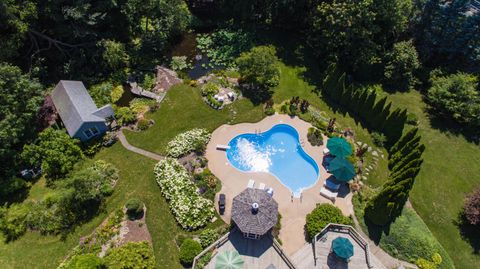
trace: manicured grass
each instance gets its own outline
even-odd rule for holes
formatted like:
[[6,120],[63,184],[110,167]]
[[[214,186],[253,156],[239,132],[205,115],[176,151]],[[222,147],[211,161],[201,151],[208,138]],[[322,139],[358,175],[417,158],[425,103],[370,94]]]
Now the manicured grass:
[[[118,143],[110,148],[105,149],[98,153],[95,159],[102,159],[112,163],[120,170],[120,179],[116,186],[113,195],[107,199],[105,211],[87,223],[80,226],[63,240],[58,236],[43,236],[37,233],[28,232],[20,239],[7,244],[0,237],[0,263],[2,268],[55,268],[78,242],[79,238],[92,232],[103,220],[109,213],[122,206],[130,197],[138,197],[147,205],[147,224],[153,239],[153,244],[158,268],[182,268],[178,261],[178,251],[174,239],[179,229],[161,192],[153,177],[153,167],[156,162],[126,150]],[[31,189],[39,194],[41,186],[35,186]]]
[[[463,136],[434,128],[425,111],[426,106],[421,97],[420,93],[416,91],[411,92],[390,94],[390,99],[398,106],[407,108],[411,112],[415,113],[420,120],[419,129],[422,136],[422,141],[426,146],[426,150],[423,155],[424,161],[421,171],[417,178],[410,196],[413,205],[415,209],[454,260],[456,268],[467,269],[478,268],[480,263],[480,255],[474,253],[474,249],[462,237],[456,224],[457,218],[462,206],[465,195],[480,185],[480,147],[467,141]],[[442,124],[442,121],[435,124]]]
[[363,200],[359,199],[360,195],[356,194],[353,199],[355,214],[364,231],[366,231],[373,240],[378,242],[379,246],[391,255],[400,259],[414,263],[419,258],[424,258],[430,260],[433,253],[439,253],[442,257],[443,261],[439,268],[444,269],[450,269],[454,268],[452,260],[419,216],[410,208],[406,207],[403,211],[401,216],[387,228],[383,230],[374,225],[367,227],[365,223],[363,214],[365,205]]
[[154,120],[155,124],[147,130],[142,132],[134,132],[124,131],[129,142],[133,145],[157,153],[164,154],[167,143],[175,136],[180,133],[195,128],[205,128],[212,131],[221,125],[227,123],[233,124],[243,122],[256,122],[260,120],[264,117],[262,104],[255,106],[247,99],[238,100],[231,105],[226,106],[223,110],[216,110],[207,105],[202,99],[199,89],[181,84],[170,89],[166,97],[161,104],[160,108],[155,112],[148,114],[147,117]]

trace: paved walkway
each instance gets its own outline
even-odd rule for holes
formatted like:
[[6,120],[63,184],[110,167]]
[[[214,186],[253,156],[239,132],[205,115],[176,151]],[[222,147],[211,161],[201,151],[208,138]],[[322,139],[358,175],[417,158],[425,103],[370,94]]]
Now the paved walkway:
[[123,133],[122,129],[121,129],[117,132],[117,136],[121,143],[126,149],[149,158],[159,161],[165,158],[164,157],[155,153],[150,152],[130,145],[125,136]]
[[365,234],[360,226],[356,216],[353,216],[353,220],[356,228],[356,230],[364,239],[368,241],[369,246],[370,250],[370,253],[374,255],[385,267],[390,268],[397,268],[401,266],[405,267],[406,268],[418,268],[416,265],[408,262],[397,259],[391,256],[383,250],[377,245]]

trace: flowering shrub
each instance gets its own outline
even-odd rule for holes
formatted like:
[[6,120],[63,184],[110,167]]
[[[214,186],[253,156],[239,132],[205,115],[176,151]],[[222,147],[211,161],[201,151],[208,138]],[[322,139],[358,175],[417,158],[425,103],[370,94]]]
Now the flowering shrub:
[[210,133],[204,129],[193,129],[188,131],[187,131],[178,135],[172,140],[168,144],[167,148],[167,152],[168,156],[176,158],[181,157],[181,156],[193,151],[203,151],[205,146],[210,140]]
[[162,160],[155,166],[154,171],[157,183],[158,183],[164,196],[167,200],[174,215],[178,223],[185,229],[196,229],[205,225],[211,220],[214,215],[214,207],[213,202],[200,196],[196,191],[196,187],[191,180],[189,175],[185,168],[174,159],[172,158],[167,158]]

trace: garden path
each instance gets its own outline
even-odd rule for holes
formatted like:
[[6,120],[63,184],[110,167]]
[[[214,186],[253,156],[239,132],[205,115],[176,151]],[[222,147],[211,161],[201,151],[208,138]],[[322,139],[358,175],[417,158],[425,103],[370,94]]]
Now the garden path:
[[117,136],[124,148],[126,148],[128,150],[152,159],[159,161],[165,158],[165,157],[152,152],[147,151],[130,145],[122,131],[122,129],[121,129],[117,132]]

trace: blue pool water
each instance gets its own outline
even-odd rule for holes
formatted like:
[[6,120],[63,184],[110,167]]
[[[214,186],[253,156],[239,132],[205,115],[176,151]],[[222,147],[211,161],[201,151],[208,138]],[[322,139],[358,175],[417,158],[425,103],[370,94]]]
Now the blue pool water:
[[315,184],[319,175],[319,169],[317,164],[302,148],[299,141],[299,136],[296,130],[289,125],[283,124],[273,126],[269,131],[258,134],[253,134],[249,133],[238,135],[229,142],[230,149],[226,152],[228,160],[233,166],[242,171],[249,172],[268,172],[273,174],[297,196],[299,195],[302,190]]

